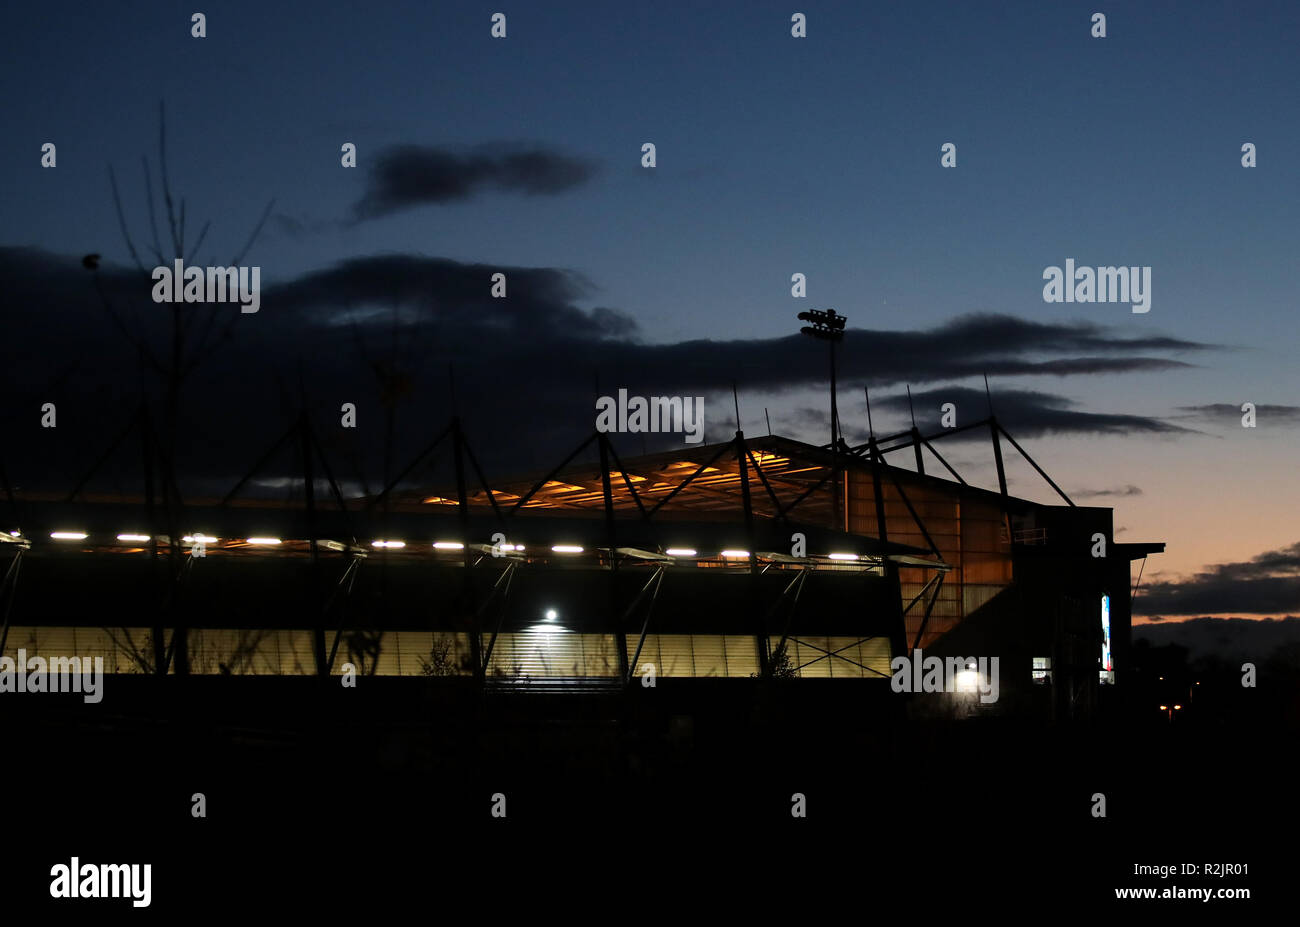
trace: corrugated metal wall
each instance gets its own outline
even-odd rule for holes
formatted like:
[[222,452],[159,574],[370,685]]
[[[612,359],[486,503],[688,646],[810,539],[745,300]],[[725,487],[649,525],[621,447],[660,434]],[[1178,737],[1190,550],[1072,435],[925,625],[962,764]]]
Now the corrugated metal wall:
[[[943,585],[920,644],[923,649],[959,623],[1012,581],[1012,565],[1009,541],[1004,538],[1002,513],[996,501],[961,493],[959,487],[934,486],[896,473],[911,503],[946,562],[953,566]],[[872,480],[869,473],[848,473],[847,510],[849,531],[879,537]],[[882,476],[882,488],[889,541],[921,548],[930,547],[891,480]],[[916,568],[901,568],[900,576],[902,604],[906,607],[933,575],[933,571]],[[913,607],[906,620],[908,646],[915,640],[925,612],[926,598]]]

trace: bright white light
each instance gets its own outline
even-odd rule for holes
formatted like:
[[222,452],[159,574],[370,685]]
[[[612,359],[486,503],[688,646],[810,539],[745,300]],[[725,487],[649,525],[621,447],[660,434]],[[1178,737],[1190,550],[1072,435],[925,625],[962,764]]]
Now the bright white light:
[[956,673],[956,682],[958,691],[968,692],[973,691],[978,687],[980,680],[980,674],[975,671],[971,671],[967,670]]
[[247,539],[247,544],[258,545],[277,545],[281,543],[281,539],[270,537],[251,537]]
[[730,558],[734,559],[741,558],[749,558],[749,552],[742,550],[724,550],[720,552],[720,556],[724,558]]
[[548,609],[545,613],[545,617],[547,621],[552,621],[556,620],[558,616],[556,610],[552,609]]
[[584,549],[583,547],[574,545],[555,545],[551,548],[553,552],[560,553],[582,553]]
[[463,550],[464,544],[460,542],[442,541],[434,542],[434,548],[438,550]]
[[684,557],[695,557],[697,553],[696,549],[680,548],[669,548],[666,552],[667,556]]
[[551,624],[538,624],[527,629],[530,633],[546,634],[565,633],[567,629]]
[[150,536],[138,534],[120,534],[116,536],[119,541],[138,542],[146,542],[150,540]]
[[851,553],[832,553],[828,555],[831,560],[837,560],[856,561],[860,559],[859,555]]
[[82,532],[77,532],[57,531],[50,534],[51,539],[68,540],[84,540],[88,535]]
[[200,542],[205,544],[217,542],[219,539],[215,537],[200,534],[198,535],[188,535],[183,537],[182,541],[189,543]]
[[372,546],[378,548],[405,548],[405,542],[397,540],[377,540],[372,542]]

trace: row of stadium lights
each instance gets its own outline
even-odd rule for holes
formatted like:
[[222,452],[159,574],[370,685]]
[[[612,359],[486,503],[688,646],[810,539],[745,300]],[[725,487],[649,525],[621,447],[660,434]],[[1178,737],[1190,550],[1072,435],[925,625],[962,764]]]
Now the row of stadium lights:
[[[83,532],[57,531],[51,533],[50,538],[57,540],[84,540],[89,536]],[[683,548],[670,548],[665,551],[668,557],[697,558],[698,553],[695,549]],[[397,549],[406,548],[406,542],[398,540],[376,540],[371,543],[374,548]],[[552,545],[551,552],[565,554],[579,554],[585,551],[580,545]],[[249,537],[245,542],[251,545],[268,546],[282,543],[281,539],[270,537]],[[720,551],[719,556],[725,559],[749,559],[749,551],[729,549]],[[182,540],[187,543],[217,543],[218,538],[200,534],[184,536]],[[432,545],[435,550],[463,550],[464,546],[461,542],[439,541]],[[147,542],[152,539],[148,535],[134,534],[118,534],[117,540],[127,542]],[[833,560],[856,561],[860,559],[859,555],[851,553],[830,553],[829,558]],[[520,544],[502,544],[501,549],[506,551],[523,552],[525,548]],[[19,532],[11,532],[15,537]]]

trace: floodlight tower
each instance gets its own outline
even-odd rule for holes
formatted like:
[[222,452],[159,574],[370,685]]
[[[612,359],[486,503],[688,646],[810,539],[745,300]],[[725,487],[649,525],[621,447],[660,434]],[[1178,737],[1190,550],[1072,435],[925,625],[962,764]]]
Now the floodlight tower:
[[841,518],[839,498],[840,494],[838,457],[839,453],[839,428],[837,404],[836,369],[836,344],[843,339],[845,326],[847,320],[845,316],[838,314],[832,309],[803,311],[798,314],[797,319],[813,323],[800,329],[802,333],[828,342],[830,355],[831,447],[834,463],[834,482],[833,493],[835,509],[834,516],[837,527]]
[[839,429],[836,392],[836,366],[835,345],[843,339],[846,317],[837,313],[832,309],[823,311],[815,310],[800,312],[797,317],[800,321],[810,321],[813,325],[801,327],[802,333],[828,342],[830,350],[831,400],[831,446],[833,450],[838,447]]

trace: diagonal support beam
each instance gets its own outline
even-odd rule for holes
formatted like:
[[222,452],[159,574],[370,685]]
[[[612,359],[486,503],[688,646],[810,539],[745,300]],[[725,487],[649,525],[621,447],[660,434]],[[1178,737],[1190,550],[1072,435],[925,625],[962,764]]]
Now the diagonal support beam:
[[911,601],[903,610],[904,617],[909,613],[919,600],[920,601],[943,574],[937,572],[923,587]]
[[746,446],[746,451],[750,464],[758,475],[774,506],[777,513],[777,517],[784,519],[785,517],[782,513],[782,507],[780,501],[776,495],[762,468],[750,449]]
[[66,502],[73,502],[84,487],[110,458],[135,427],[140,417],[140,413],[138,409],[131,417],[126,426],[111,443],[105,451],[73,488],[66,498]]
[[1062,498],[1071,507],[1075,507],[1075,504],[1063,491],[999,423],[997,427],[1001,433],[1012,445]]
[[820,647],[797,638],[792,638],[797,643],[804,647],[821,652],[823,655],[800,665],[794,669],[797,671],[821,661],[835,657],[845,661],[884,678],[889,678],[888,674],[883,673],[856,660],[840,655],[840,651],[847,649],[860,643],[869,638],[864,638],[851,644],[846,645],[834,651],[828,651]]
[[[503,521],[503,514],[496,500],[495,496],[473,451],[460,428],[458,419],[457,425],[461,446],[488,498],[498,522]],[[469,543],[467,538],[464,543]]]
[[595,440],[599,437],[600,432],[593,432],[570,453],[562,462],[534,484],[532,488],[511,507],[508,514],[513,515],[539,492],[545,485],[561,473],[565,467]]
[[[976,428],[987,427],[990,423],[990,419],[986,419],[959,426],[946,429],[922,438],[923,441],[932,441],[950,437]],[[887,447],[881,447],[884,441],[876,441],[878,449],[886,453],[902,449],[911,446],[911,440],[904,441]],[[911,432],[903,432],[899,437],[907,437]]]
[[485,615],[488,608],[495,599],[499,591],[502,598],[502,606],[495,625],[492,631],[482,658],[484,662],[483,667],[485,672],[490,662],[492,653],[508,608],[509,593],[517,563],[512,561],[508,564],[494,584],[480,610],[480,616]]
[[790,629],[807,576],[811,571],[802,568],[797,576],[793,579],[769,610],[769,617],[774,616],[777,609],[793,590],[793,600],[783,630],[781,639],[778,645],[778,651],[784,648],[789,638]]
[[883,466],[886,472],[907,509],[937,559],[943,561],[943,556],[930,535],[924,523],[915,509],[898,479],[893,472],[893,467]]
[[921,439],[924,445],[939,461],[957,481],[963,485],[969,485],[962,477],[930,443],[928,440]]
[[602,439],[610,455],[619,469],[626,487],[641,514],[643,520],[648,520],[649,516],[639,494],[635,488],[624,465],[608,437],[602,434]]
[[940,594],[944,577],[942,573],[938,575],[938,584],[935,588],[933,595],[927,606],[926,610],[912,645],[913,651],[917,648],[928,624],[933,609]]
[[300,426],[300,421],[295,421],[254,464],[226,495],[218,505],[222,507],[226,506],[240,491],[275,455],[286,443],[298,433]]
[[310,433],[311,441],[325,476],[330,487],[331,493],[343,516],[351,537],[356,540],[355,526],[352,521],[351,514],[342,495],[341,489],[334,475],[324,451],[313,429]]
[[[362,562],[361,558],[354,557],[349,562],[324,608],[324,615],[328,615],[329,610],[342,593],[345,601],[350,598],[356,575]],[[326,673],[330,675],[334,666],[339,645],[345,630],[346,616],[346,606],[340,610],[340,616],[328,658],[326,662]]]
[[723,445],[689,477],[675,488],[651,509],[648,517],[652,517],[660,509],[707,469],[720,459],[728,450],[734,450],[732,442]]
[[653,583],[654,590],[650,598],[640,632],[637,647],[631,660],[628,664],[624,676],[625,683],[629,683],[633,677],[648,631],[653,611],[665,572],[665,566],[659,566],[627,609],[619,623],[620,629],[633,612]]
[[376,497],[369,503],[372,508],[378,506],[399,483],[426,458],[434,451],[443,440],[457,428],[457,420],[453,419],[426,448],[421,451],[406,467],[402,469],[394,479],[388,483]]
[[783,518],[787,518],[789,513],[831,479],[833,475],[833,471],[828,473],[802,493],[792,502],[788,506],[778,511],[778,517]]

